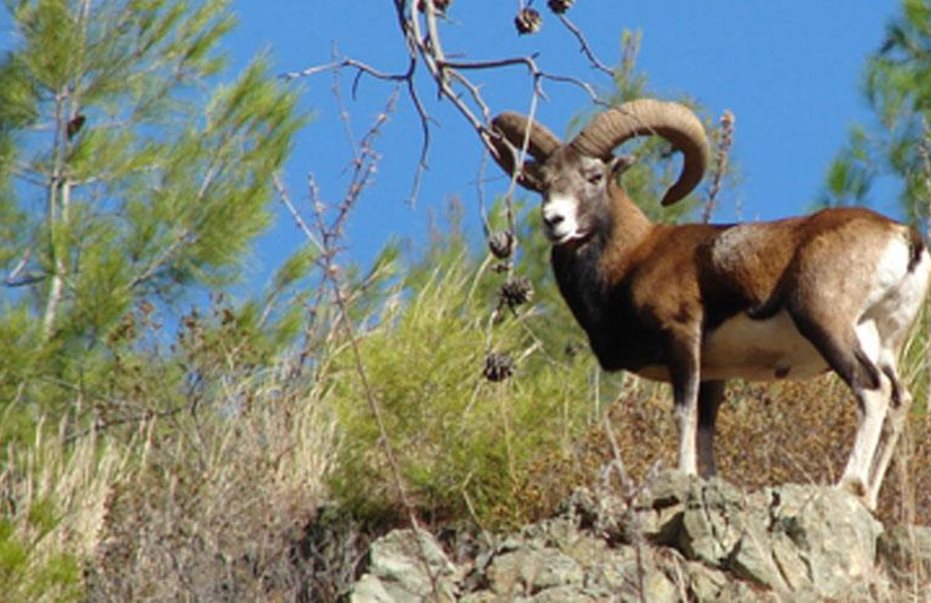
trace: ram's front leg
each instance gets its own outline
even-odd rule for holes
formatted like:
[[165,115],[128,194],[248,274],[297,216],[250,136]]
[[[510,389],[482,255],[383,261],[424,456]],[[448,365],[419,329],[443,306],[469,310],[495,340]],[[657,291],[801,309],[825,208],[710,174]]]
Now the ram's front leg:
[[697,337],[681,336],[671,340],[668,348],[669,366],[679,433],[678,469],[689,475],[698,475],[697,453],[699,413],[698,404],[700,381],[700,346]]
[[714,455],[714,439],[717,414],[724,397],[725,381],[704,381],[700,383],[698,398],[698,426],[697,431],[698,459],[701,476],[706,478],[716,475],[716,465]]

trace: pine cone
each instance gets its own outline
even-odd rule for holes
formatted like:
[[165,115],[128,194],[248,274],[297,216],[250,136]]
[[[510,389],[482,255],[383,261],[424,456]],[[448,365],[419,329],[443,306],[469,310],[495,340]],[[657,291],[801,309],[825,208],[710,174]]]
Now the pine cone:
[[553,13],[561,14],[565,13],[573,4],[574,0],[548,0],[548,6]]
[[483,371],[483,376],[490,381],[495,382],[500,382],[512,376],[514,371],[514,362],[510,355],[505,353],[491,352],[486,355],[485,360],[485,365]]
[[515,25],[519,34],[533,34],[538,32],[542,26],[542,17],[537,10],[530,8],[522,8],[515,18]]
[[506,305],[512,309],[530,301],[534,293],[531,281],[525,277],[516,277],[505,282],[502,286],[499,292],[501,303]]
[[504,260],[510,257],[513,250],[514,238],[512,234],[508,231],[499,231],[494,233],[489,237],[488,244],[491,252],[496,258]]

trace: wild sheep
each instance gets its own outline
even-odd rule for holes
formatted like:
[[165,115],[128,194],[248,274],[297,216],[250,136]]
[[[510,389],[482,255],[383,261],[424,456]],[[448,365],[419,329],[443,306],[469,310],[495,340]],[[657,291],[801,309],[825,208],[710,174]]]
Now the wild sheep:
[[[896,371],[896,361],[927,292],[931,259],[917,231],[863,208],[826,209],[805,217],[736,225],[685,224],[676,226],[652,223],[627,195],[617,178],[632,160],[612,155],[619,145],[634,136],[659,135],[684,154],[682,173],[661,202],[666,205],[679,201],[700,183],[710,157],[703,125],[690,109],[675,103],[641,99],[602,111],[572,140],[565,145],[545,127],[513,112],[503,113],[493,120],[495,159],[510,176],[516,173],[520,185],[542,194],[543,227],[552,244],[551,264],[562,296],[589,338],[591,346],[603,369],[627,371],[672,385],[679,431],[678,466],[688,474],[714,474],[713,443],[715,420],[727,379],[768,380],[808,378],[832,369],[850,386],[858,403],[858,425],[850,457],[839,482],[873,508],[912,399]],[[531,160],[517,164],[526,135]]]

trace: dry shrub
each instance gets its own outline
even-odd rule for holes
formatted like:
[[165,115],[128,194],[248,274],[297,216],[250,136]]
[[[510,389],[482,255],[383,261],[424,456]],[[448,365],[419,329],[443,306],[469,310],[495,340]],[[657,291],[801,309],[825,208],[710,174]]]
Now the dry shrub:
[[[325,481],[335,446],[334,422],[322,409],[317,390],[291,384],[283,371],[258,385],[248,381],[224,393],[217,410],[186,414],[147,425],[141,460],[132,475],[115,485],[107,501],[107,516],[89,584],[91,598],[103,600],[293,600],[307,593],[309,579],[302,564],[293,558],[295,547],[323,498]],[[252,402],[241,408],[236,402],[247,397]]]
[[[837,480],[844,468],[856,425],[856,403],[848,388],[833,375],[816,379],[763,384],[732,383],[728,388],[718,419],[715,449],[719,475],[733,483],[749,489],[788,483],[830,484]],[[623,460],[632,477],[639,482],[653,466],[674,467],[676,462],[677,431],[669,387],[629,378],[616,401],[608,410],[610,421],[620,446]],[[931,525],[931,423],[922,408],[912,413],[882,490],[877,516],[886,524],[905,522]],[[554,495],[539,504],[541,513],[551,508],[572,484],[591,482],[598,474],[598,468],[611,458],[611,449],[602,427],[594,425],[581,440],[573,463],[542,459],[537,474],[528,486],[532,492],[549,492]]]

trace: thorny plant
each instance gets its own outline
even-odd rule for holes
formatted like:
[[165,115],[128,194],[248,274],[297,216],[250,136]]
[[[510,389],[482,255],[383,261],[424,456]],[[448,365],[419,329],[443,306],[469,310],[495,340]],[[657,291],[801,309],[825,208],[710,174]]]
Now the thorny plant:
[[717,205],[724,178],[728,170],[729,156],[733,141],[735,118],[734,114],[729,110],[725,110],[720,119],[719,139],[711,183],[708,194],[703,203],[702,214],[702,222],[707,223],[711,222],[712,215]]
[[[350,182],[341,201],[334,209],[332,218],[328,219],[328,207],[312,174],[308,174],[308,197],[312,218],[308,221],[293,200],[279,175],[274,175],[274,184],[280,199],[304,235],[317,252],[316,262],[322,281],[314,306],[320,305],[327,289],[337,312],[332,329],[343,329],[347,338],[354,368],[360,380],[367,404],[379,431],[381,447],[389,466],[398,496],[407,514],[410,525],[416,530],[420,530],[415,507],[408,495],[400,465],[383,417],[382,407],[369,379],[360,348],[359,335],[350,316],[350,300],[338,261],[345,224],[362,193],[370,183],[381,156],[375,149],[374,143],[395,108],[398,95],[396,91],[390,95],[382,112],[377,115],[372,125],[359,141],[350,140],[353,152]],[[437,579],[424,551],[422,540],[418,538],[419,558],[423,564],[424,569],[431,578],[433,590],[437,592]],[[352,130],[347,112],[340,111],[347,134],[351,135]],[[334,94],[341,99],[338,81],[334,78]]]
[[[595,103],[602,103],[592,86],[576,78],[548,74],[539,68],[534,55],[475,61],[450,60],[445,52],[440,33],[440,23],[450,3],[424,0],[418,3],[395,0],[394,6],[398,27],[406,45],[408,57],[406,68],[397,72],[387,72],[351,57],[341,57],[335,52],[331,62],[284,74],[285,80],[308,77],[325,72],[335,72],[333,91],[353,152],[350,181],[343,199],[335,208],[329,221],[327,209],[312,174],[308,179],[308,194],[312,217],[307,219],[292,199],[280,175],[274,175],[274,184],[280,199],[317,254],[317,264],[323,283],[314,306],[318,306],[327,288],[337,314],[333,319],[347,334],[355,369],[365,392],[366,401],[379,431],[381,444],[398,493],[413,528],[418,526],[416,511],[407,493],[399,464],[384,422],[380,402],[369,380],[359,347],[359,336],[349,314],[349,301],[337,260],[345,222],[371,178],[380,158],[372,145],[395,107],[400,90],[404,90],[419,117],[422,141],[419,159],[414,173],[410,196],[411,204],[416,200],[430,152],[432,119],[423,100],[417,75],[425,69],[436,86],[439,98],[448,100],[473,129],[488,152],[494,156],[497,152],[492,140],[498,136],[491,128],[492,112],[481,93],[481,85],[466,74],[524,66],[528,73],[531,85],[529,116],[534,117],[539,99],[544,97],[543,82],[547,80],[572,84],[583,89]],[[356,145],[339,85],[338,73],[348,69],[355,72],[351,90],[354,96],[363,75],[396,84],[383,111]],[[496,247],[491,240],[493,250],[507,276],[499,306],[492,314],[499,315],[502,303],[512,308],[528,300],[531,292],[524,280],[513,276],[517,238],[516,217],[512,199],[517,180],[516,174],[511,180],[505,202],[507,231],[491,234],[483,203],[481,208],[486,237],[499,239]],[[582,33],[565,15],[564,9],[557,12],[560,21],[580,43],[584,54],[593,66],[610,76],[614,73],[598,60]],[[529,147],[529,130],[520,151],[522,163]],[[425,555],[420,554],[425,569],[433,576]],[[489,323],[489,350],[493,348],[490,338],[491,319]]]
[[[445,0],[394,0],[393,6],[397,24],[407,50],[406,66],[401,70],[387,71],[353,57],[340,56],[335,50],[332,61],[282,75],[286,81],[314,76],[326,72],[350,71],[354,73],[352,91],[354,97],[363,76],[395,84],[403,90],[419,117],[422,143],[408,202],[416,202],[424,172],[427,168],[433,127],[436,121],[429,113],[421,89],[424,70],[428,75],[427,81],[435,85],[438,99],[449,101],[476,134],[487,152],[494,157],[500,152],[493,143],[499,136],[491,127],[493,112],[482,95],[483,84],[475,74],[495,72],[516,67],[525,68],[530,83],[528,116],[533,120],[539,100],[546,98],[543,86],[545,81],[569,84],[583,90],[595,105],[607,105],[592,85],[574,77],[546,72],[539,67],[536,54],[471,61],[450,58],[457,55],[445,51],[441,31],[452,2]],[[497,271],[505,275],[498,306],[489,322],[485,375],[509,377],[510,371],[488,371],[488,366],[500,360],[510,367],[511,360],[495,349],[491,328],[504,306],[511,307],[529,300],[528,290],[514,273],[518,243],[514,194],[518,179],[516,174],[511,178],[503,205],[506,230],[493,232],[487,214],[483,186],[485,161],[482,162],[477,180],[480,213],[489,248],[498,261]],[[550,1],[547,6],[580,45],[580,52],[591,67],[613,79],[616,73],[599,59],[581,30],[567,17],[566,12],[572,5],[572,1]],[[520,34],[536,33],[542,21],[539,13],[522,0],[518,4],[515,26]],[[522,164],[528,152],[530,133],[528,128],[519,151],[518,165]],[[341,95],[336,94],[342,116],[346,114]],[[314,244],[319,250],[326,242],[317,240]],[[281,182],[275,183],[281,193]]]

